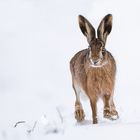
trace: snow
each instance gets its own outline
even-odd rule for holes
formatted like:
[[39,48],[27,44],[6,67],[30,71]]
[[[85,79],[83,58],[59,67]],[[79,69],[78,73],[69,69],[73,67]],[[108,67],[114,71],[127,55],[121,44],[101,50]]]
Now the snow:
[[[62,139],[96,139],[100,140],[105,139],[111,140],[124,139],[130,140],[135,139],[139,139],[140,135],[140,104],[139,100],[140,96],[139,92],[140,70],[140,66],[139,61],[140,57],[139,52],[140,48],[139,45],[140,19],[139,15],[140,11],[140,2],[137,0],[119,0],[115,1],[109,0],[104,1],[102,0],[75,0],[68,1],[62,0],[58,1],[52,0],[11,0],[0,0],[0,108],[1,112],[0,121],[0,140],[29,140]],[[103,105],[100,100],[98,104],[98,114],[99,122],[96,126],[92,124],[90,105],[88,101],[81,101],[86,115],[86,120],[81,123],[77,123],[74,118],[74,106],[75,96],[71,84],[71,77],[69,67],[69,62],[72,56],[78,51],[89,46],[85,38],[82,34],[78,26],[78,22],[77,17],[79,14],[83,15],[89,19],[96,29],[98,26],[101,19],[108,13],[113,14],[113,29],[107,40],[106,48],[113,54],[117,62],[117,73],[115,91],[115,101],[120,117],[117,121],[112,121],[104,119],[102,113]],[[23,123],[19,123],[15,128],[14,125],[20,121],[26,121]]]

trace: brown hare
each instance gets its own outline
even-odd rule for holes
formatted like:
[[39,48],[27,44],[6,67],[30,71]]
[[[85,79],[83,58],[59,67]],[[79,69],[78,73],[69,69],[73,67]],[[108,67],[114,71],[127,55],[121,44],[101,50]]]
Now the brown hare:
[[75,92],[76,97],[75,106],[75,116],[76,120],[80,122],[80,121],[84,120],[85,115],[80,100],[80,93],[83,92],[87,95],[90,101],[91,108],[92,110],[93,124],[94,124],[98,123],[97,114],[97,102],[100,97],[103,101],[104,105],[104,117],[110,119],[117,119],[118,117],[118,113],[116,110],[115,105],[113,100],[114,88],[116,69],[116,64],[114,59],[110,52],[107,51],[105,47],[107,37],[111,31],[112,27],[112,15],[108,13],[102,20],[97,30],[97,39],[96,37],[96,33],[94,28],[86,18],[81,15],[78,16],[80,29],[81,29],[82,33],[86,36],[89,46],[88,48],[80,51],[71,59],[70,64],[70,68],[72,76],[72,82],[73,88]]

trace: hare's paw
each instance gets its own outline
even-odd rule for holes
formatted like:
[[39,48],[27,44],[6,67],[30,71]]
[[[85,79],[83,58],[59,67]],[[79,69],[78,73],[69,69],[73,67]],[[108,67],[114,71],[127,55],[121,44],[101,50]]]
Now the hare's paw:
[[84,110],[81,108],[79,108],[75,110],[75,119],[79,122],[83,121],[85,117]]
[[98,123],[98,119],[96,118],[93,119],[93,124],[97,124]]
[[111,116],[112,120],[116,120],[119,119],[119,116],[117,111],[116,110],[112,110],[111,112]]
[[108,110],[104,110],[104,118],[111,119],[111,112]]
[[112,120],[117,120],[119,117],[118,112],[115,110],[111,111],[107,110],[104,110],[104,118],[106,118]]

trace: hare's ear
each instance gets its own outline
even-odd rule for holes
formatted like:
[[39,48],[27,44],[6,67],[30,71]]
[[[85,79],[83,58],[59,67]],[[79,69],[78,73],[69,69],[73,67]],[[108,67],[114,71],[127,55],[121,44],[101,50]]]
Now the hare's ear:
[[105,16],[102,20],[98,28],[97,32],[98,38],[102,40],[102,42],[103,40],[105,44],[108,34],[110,34],[110,33],[112,29],[112,16],[113,15],[109,14]]
[[78,16],[79,21],[79,25],[82,32],[87,38],[88,43],[90,43],[94,38],[95,40],[95,29],[94,28],[86,18],[81,15]]

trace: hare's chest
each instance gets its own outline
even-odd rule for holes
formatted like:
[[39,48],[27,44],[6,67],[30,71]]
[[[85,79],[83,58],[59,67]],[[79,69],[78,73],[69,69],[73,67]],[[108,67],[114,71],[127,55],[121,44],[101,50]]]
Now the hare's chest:
[[91,89],[93,86],[93,88],[97,87],[98,89],[101,88],[102,85],[104,81],[104,78],[102,74],[100,73],[91,72],[91,73],[87,75],[87,85],[89,85]]
[[104,76],[108,73],[107,72],[103,70],[105,69],[98,68],[100,69],[96,68],[92,68],[88,70],[87,74],[87,78],[90,82],[94,83],[98,82],[102,83],[100,82],[106,77]]
[[107,71],[103,69],[104,70],[100,69],[97,69],[99,70],[93,70],[89,71],[89,73],[87,75],[87,81],[88,89],[91,90],[93,91],[91,92],[95,92],[95,91],[99,93],[108,92],[107,90],[109,89],[113,82],[113,78],[111,76],[112,74],[107,72]]
[[103,69],[92,69],[88,72],[87,77],[87,85],[91,85],[89,86],[94,88],[97,87],[99,89],[101,89],[105,87],[106,86],[108,85],[106,83],[110,82],[111,78],[111,72],[110,74],[107,70]]

